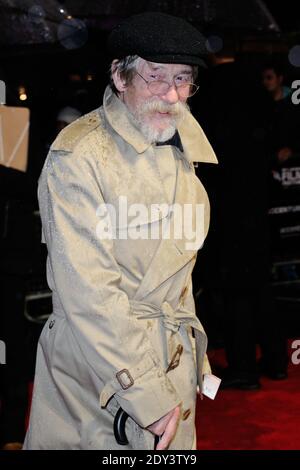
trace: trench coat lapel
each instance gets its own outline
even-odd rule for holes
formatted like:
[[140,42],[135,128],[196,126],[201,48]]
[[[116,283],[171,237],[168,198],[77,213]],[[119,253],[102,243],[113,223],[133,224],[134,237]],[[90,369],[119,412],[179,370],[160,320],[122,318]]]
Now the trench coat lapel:
[[[174,238],[175,222],[174,214],[171,214],[169,220],[170,226],[168,234],[170,234],[170,238],[162,238],[148,268],[146,273],[136,293],[135,298],[141,300],[153,291],[157,287],[183,267],[195,254],[195,250],[186,250],[186,244],[187,240],[184,235],[180,238]],[[182,168],[185,165],[182,159],[178,160],[175,195],[173,204],[182,207],[186,203],[191,203],[192,199],[190,198],[192,189],[187,180],[187,176]],[[192,212],[194,214],[194,206]],[[193,230],[195,228],[193,223]]]
[[[195,218],[196,210],[196,204],[208,202],[205,190],[193,171],[187,171],[188,166],[193,167],[193,162],[218,163],[216,156],[206,136],[201,127],[190,113],[178,128],[184,152],[179,154],[182,156],[177,161],[177,169],[176,186],[173,204],[179,205],[182,209],[185,203],[191,205],[192,222],[191,227],[192,232],[195,233],[196,227],[196,222]],[[146,273],[135,295],[136,300],[141,300],[149,294],[162,283],[177,272],[188,263],[191,259],[196,257],[197,249],[187,249],[187,244],[191,241],[186,238],[184,231],[181,238],[174,238],[176,219],[171,215],[170,222],[170,238],[164,238],[162,239]],[[203,215],[204,231],[203,235],[206,235],[209,222],[209,207],[206,207]]]

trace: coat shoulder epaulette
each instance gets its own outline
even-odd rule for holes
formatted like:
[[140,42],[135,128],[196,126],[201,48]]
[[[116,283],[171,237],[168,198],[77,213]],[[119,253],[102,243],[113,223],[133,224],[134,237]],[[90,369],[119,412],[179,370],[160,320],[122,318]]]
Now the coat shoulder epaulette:
[[52,144],[49,150],[61,150],[69,152],[72,152],[77,144],[87,135],[102,124],[99,108],[79,118],[64,128],[58,135]]

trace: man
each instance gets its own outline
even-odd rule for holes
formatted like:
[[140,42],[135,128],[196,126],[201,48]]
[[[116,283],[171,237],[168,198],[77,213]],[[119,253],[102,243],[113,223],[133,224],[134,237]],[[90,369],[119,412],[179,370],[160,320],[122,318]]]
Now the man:
[[291,98],[291,89],[284,85],[284,73],[282,67],[274,61],[264,66],[262,74],[262,84],[271,99],[269,110],[269,114],[271,145],[271,150],[273,158],[273,164],[281,165],[288,160],[300,154],[299,125],[299,108],[293,104]]
[[[210,371],[206,356],[206,336],[195,314],[192,294],[191,275],[197,252],[208,230],[209,205],[205,190],[195,175],[193,161],[217,162],[216,157],[202,130],[187,109],[186,102],[197,88],[192,82],[196,64],[202,64],[201,54],[204,42],[200,33],[182,19],[158,13],[146,13],[129,18],[112,32],[109,41],[109,50],[114,59],[111,68],[112,87],[107,87],[101,108],[79,119],[60,134],[52,146],[39,182],[39,197],[44,237],[48,247],[48,280],[53,293],[53,312],[42,333],[38,350],[35,382],[29,429],[24,443],[24,449],[154,449],[154,436],[161,436],[157,449],[195,449],[195,408],[197,381],[201,388],[203,374]],[[183,224],[175,215],[175,206],[181,208],[187,205],[193,210],[186,218],[195,233],[196,208],[203,208],[201,223],[195,234],[203,233],[201,239],[194,245],[186,232],[178,236]],[[129,416],[124,430],[129,444],[118,444],[113,424],[121,408]],[[140,216],[136,218],[138,205]]]

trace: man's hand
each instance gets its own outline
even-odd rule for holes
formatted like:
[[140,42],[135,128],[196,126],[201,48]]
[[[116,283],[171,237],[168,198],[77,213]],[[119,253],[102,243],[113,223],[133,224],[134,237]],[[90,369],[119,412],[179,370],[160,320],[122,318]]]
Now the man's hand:
[[180,406],[178,406],[172,410],[167,414],[152,424],[147,428],[150,431],[155,435],[162,436],[155,450],[163,450],[167,449],[170,444],[176,433],[178,423],[180,415]]

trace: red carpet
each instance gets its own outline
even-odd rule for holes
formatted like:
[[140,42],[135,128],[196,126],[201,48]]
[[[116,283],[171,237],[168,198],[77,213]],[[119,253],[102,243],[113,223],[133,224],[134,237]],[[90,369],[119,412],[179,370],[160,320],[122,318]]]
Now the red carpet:
[[[300,363],[297,367],[290,362],[288,379],[281,381],[274,381],[267,379],[261,379],[262,388],[258,391],[245,391],[231,390],[219,391],[214,401],[204,397],[203,401],[199,400],[197,412],[198,450],[300,450]],[[222,349],[209,353],[211,366],[226,366]],[[290,348],[290,353],[294,352]]]

